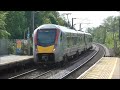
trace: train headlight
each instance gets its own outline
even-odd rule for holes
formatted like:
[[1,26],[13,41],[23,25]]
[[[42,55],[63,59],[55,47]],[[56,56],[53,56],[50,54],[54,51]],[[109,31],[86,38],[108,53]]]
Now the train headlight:
[[55,47],[53,50],[54,53],[55,49]]
[[35,51],[38,52],[37,48],[36,47]]

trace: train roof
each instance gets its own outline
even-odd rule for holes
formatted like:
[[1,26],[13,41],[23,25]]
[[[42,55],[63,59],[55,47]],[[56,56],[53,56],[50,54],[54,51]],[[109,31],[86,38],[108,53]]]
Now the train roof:
[[45,24],[40,26],[36,29],[35,30],[41,29],[54,28],[54,29],[57,28],[61,30],[62,32],[71,33],[75,33],[86,34],[90,35],[91,34],[79,31],[75,31],[74,29],[70,29],[66,27],[58,25],[52,24]]
[[91,36],[91,34],[86,32],[84,33]]

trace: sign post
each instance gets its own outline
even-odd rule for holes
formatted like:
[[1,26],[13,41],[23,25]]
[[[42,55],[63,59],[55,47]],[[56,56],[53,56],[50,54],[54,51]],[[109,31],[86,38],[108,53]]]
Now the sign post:
[[30,55],[30,36],[29,27],[28,30],[27,36],[28,44],[28,55]]
[[17,46],[16,53],[19,54],[20,54],[21,50],[22,43],[21,40],[17,40],[16,42]]

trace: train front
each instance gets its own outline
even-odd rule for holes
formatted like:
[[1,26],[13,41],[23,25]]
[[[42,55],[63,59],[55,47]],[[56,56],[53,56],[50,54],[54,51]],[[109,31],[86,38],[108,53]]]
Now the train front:
[[48,26],[46,25],[41,28],[36,29],[34,32],[33,41],[34,41],[33,46],[34,60],[36,63],[45,63],[43,64],[50,63],[48,64],[52,63],[55,63],[55,51],[57,46],[59,34],[59,30],[56,28],[49,27],[49,24]]

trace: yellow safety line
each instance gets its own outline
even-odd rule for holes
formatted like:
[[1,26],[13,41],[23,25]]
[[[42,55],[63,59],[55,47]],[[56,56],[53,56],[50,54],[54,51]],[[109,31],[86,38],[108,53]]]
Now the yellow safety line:
[[79,79],[92,69],[96,66],[94,65],[97,65],[103,58],[104,57],[101,58],[94,64],[87,70],[78,77],[76,78]]
[[117,57],[116,60],[111,73],[110,72],[110,77],[109,75],[108,79],[111,79],[114,71],[115,67],[117,63]]

